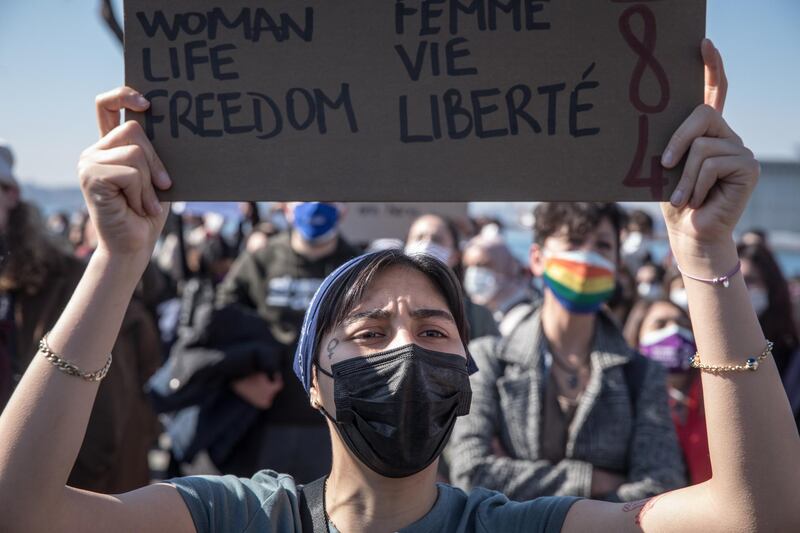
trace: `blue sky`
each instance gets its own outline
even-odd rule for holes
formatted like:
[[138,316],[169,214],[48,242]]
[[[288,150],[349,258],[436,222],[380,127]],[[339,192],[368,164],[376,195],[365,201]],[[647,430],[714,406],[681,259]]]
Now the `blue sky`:
[[[11,141],[17,156],[17,173],[23,180],[45,185],[67,185],[75,183],[75,166],[80,152],[97,139],[93,111],[94,95],[123,83],[123,51],[99,18],[97,0],[0,0],[0,137]],[[800,159],[800,108],[797,100],[800,93],[800,3],[796,0],[708,0],[707,32],[724,54],[731,87],[726,110],[728,120],[761,159]],[[121,13],[121,0],[116,4]]]

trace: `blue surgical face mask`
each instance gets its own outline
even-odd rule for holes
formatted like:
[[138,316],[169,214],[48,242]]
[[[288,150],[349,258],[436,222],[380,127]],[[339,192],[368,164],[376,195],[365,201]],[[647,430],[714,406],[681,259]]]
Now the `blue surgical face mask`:
[[320,202],[304,202],[296,205],[293,212],[294,218],[292,225],[304,240],[313,243],[328,240],[335,235],[339,218],[339,212],[336,206],[332,204]]

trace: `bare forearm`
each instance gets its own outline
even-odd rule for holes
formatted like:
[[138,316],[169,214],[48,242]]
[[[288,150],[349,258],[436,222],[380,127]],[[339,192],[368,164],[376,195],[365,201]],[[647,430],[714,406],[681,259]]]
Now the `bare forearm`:
[[[710,493],[718,505],[733,512],[742,511],[758,519],[779,515],[786,503],[774,498],[775,494],[794,494],[800,481],[800,444],[791,413],[774,361],[767,357],[755,372],[727,372],[719,374],[704,372],[702,377],[709,445],[713,474]],[[684,276],[698,349],[704,363],[715,365],[741,365],[750,357],[757,357],[765,348],[766,342],[750,302],[743,278],[741,272],[732,278],[728,288],[696,281]],[[684,271],[695,276],[710,278],[729,271],[739,260],[732,240],[713,245],[699,246],[673,242],[676,258]]]
[[[61,372],[38,353],[33,359],[20,384],[0,417],[0,501],[14,507],[1,511],[23,515],[34,511],[20,508],[28,503],[42,510],[57,504],[84,437],[98,385]],[[93,257],[64,312],[48,337],[48,343],[53,351],[76,364],[82,370],[93,371],[103,367],[114,344],[129,301],[147,258],[112,258],[99,250]],[[37,497],[20,497],[33,494]]]

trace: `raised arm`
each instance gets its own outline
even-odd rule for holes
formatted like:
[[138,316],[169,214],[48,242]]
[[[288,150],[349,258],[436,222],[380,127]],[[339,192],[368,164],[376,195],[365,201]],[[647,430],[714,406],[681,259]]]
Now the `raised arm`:
[[[190,516],[175,487],[163,485],[148,487],[120,496],[107,496],[70,488],[65,485],[81,445],[98,388],[97,383],[63,373],[39,352],[34,358],[0,418],[0,513],[3,531],[98,531],[195,531]],[[147,264],[166,217],[166,209],[159,204],[153,187],[168,188],[171,181],[141,128],[134,122],[119,123],[119,111],[124,108],[141,111],[147,108],[147,102],[131,89],[123,88],[97,97],[97,108],[101,139],[82,154],[78,169],[83,194],[99,236],[99,245],[69,303],[47,339],[50,349],[89,373],[104,366],[117,336],[131,296]]]
[[[774,361],[769,356],[760,363],[756,371],[701,373],[713,477],[708,482],[662,495],[636,505],[613,505],[583,500],[572,507],[563,531],[605,530],[626,531],[742,531],[800,531],[800,439]],[[728,287],[691,278],[712,279],[732,272],[738,261],[732,233],[758,180],[759,165],[718,112],[707,105],[698,107],[676,132],[664,153],[663,164],[670,168],[688,154],[682,178],[671,203],[662,206],[673,254],[684,275],[698,352],[704,365],[743,365],[748,358],[758,357],[767,346],[740,272],[732,276]]]

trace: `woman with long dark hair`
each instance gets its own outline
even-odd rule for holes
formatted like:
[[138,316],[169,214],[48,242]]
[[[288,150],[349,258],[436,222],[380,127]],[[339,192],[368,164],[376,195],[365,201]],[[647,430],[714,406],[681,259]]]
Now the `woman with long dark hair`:
[[794,316],[788,284],[772,252],[761,242],[751,244],[740,244],[737,248],[742,267],[742,271],[752,305],[758,317],[762,329],[767,337],[774,340],[773,354],[793,411],[797,425],[800,429],[800,342]]
[[767,337],[773,340],[775,345],[773,351],[776,364],[782,377],[800,346],[800,341],[793,317],[793,312],[788,284],[772,252],[762,244],[739,244],[737,249],[751,302],[758,316],[761,327]]

